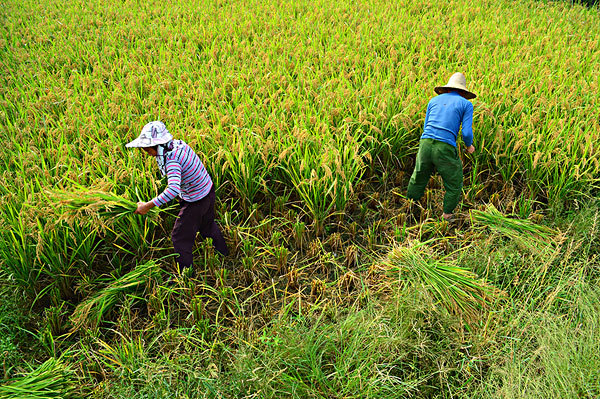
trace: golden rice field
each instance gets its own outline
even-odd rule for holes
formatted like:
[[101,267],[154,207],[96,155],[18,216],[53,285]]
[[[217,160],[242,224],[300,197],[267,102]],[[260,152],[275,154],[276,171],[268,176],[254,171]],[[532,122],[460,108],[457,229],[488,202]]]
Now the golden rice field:
[[[563,2],[490,0],[329,2],[325,1],[106,1],[8,0],[0,3],[0,130],[3,134],[0,156],[0,273],[7,287],[37,316],[27,323],[41,368],[36,371],[4,365],[5,380],[31,371],[32,381],[57,374],[107,398],[112,383],[157,358],[183,359],[198,351],[217,376],[232,348],[278,348],[280,335],[267,335],[286,317],[338,317],[342,309],[363,309],[374,300],[387,300],[407,291],[416,299],[406,309],[423,304],[442,309],[451,329],[483,354],[489,352],[493,334],[505,331],[489,320],[507,298],[534,308],[554,309],[569,303],[574,285],[565,275],[552,275],[555,266],[582,276],[574,253],[593,254],[598,227],[592,222],[587,246],[572,226],[545,226],[544,220],[582,209],[600,190],[600,18],[597,10]],[[217,186],[218,219],[233,254],[223,259],[199,241],[196,256],[197,276],[184,276],[171,287],[166,284],[172,262],[169,234],[174,212],[172,208],[144,217],[129,213],[137,200],[148,200],[165,186],[152,159],[124,147],[148,121],[161,119],[175,137],[185,139],[200,155]],[[462,225],[451,227],[439,221],[443,191],[439,178],[432,181],[415,219],[404,197],[430,97],[457,70],[466,74],[468,88],[474,92],[474,155],[462,154],[465,172]],[[245,375],[239,389],[250,397],[398,397],[398,393],[428,398],[437,371],[425,377],[413,371],[436,363],[420,353],[418,366],[403,372],[408,385],[396,384],[395,379],[365,381],[366,396],[350,385],[342,391],[327,377],[317,392],[301,384],[279,396],[272,386],[250,387],[249,381],[276,381],[276,376]],[[494,368],[462,360],[455,378],[483,382]],[[534,269],[509,269],[514,256]],[[206,384],[203,397],[243,397],[235,394],[213,395]],[[481,331],[480,347],[468,340],[473,331]],[[361,321],[381,327],[379,316]],[[14,397],[0,385],[0,398]],[[251,370],[264,369],[274,355]],[[533,287],[520,289],[519,281],[528,281]],[[485,253],[487,266],[474,259]]]

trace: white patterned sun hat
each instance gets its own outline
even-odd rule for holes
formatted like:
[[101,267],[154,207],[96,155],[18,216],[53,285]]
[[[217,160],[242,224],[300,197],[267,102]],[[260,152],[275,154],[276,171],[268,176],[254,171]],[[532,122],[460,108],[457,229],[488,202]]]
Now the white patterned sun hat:
[[442,94],[448,91],[448,89],[456,89],[462,92],[467,99],[472,99],[477,96],[466,88],[466,78],[464,74],[458,72],[453,74],[450,78],[448,82],[445,86],[440,86],[433,88],[437,94]]
[[144,148],[167,143],[173,139],[173,136],[168,131],[164,123],[160,121],[153,121],[146,124],[137,138],[126,145],[126,147]]

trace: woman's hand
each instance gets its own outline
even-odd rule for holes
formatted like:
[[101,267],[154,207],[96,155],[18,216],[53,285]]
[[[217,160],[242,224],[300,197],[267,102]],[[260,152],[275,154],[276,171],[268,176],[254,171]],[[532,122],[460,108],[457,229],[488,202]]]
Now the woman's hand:
[[146,214],[155,206],[153,202],[149,201],[150,202],[138,202],[137,205],[137,209],[133,212],[136,214],[144,215]]
[[475,151],[475,147],[472,145],[468,147],[467,146],[467,151],[470,155],[471,154]]

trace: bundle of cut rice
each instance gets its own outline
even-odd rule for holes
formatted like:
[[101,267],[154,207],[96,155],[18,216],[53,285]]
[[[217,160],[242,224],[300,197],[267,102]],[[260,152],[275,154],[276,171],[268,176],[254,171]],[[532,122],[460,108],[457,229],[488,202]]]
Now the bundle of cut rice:
[[485,210],[470,210],[472,225],[474,229],[488,229],[493,232],[512,240],[531,251],[537,253],[552,250],[558,231],[547,226],[538,224],[530,220],[517,218],[504,215],[497,209],[493,205],[489,204]]
[[31,368],[28,374],[16,378],[10,381],[5,385],[0,385],[0,398],[5,399],[14,399],[21,398],[36,399],[69,398],[74,397],[77,380],[75,373],[66,365],[61,361],[55,358],[51,358],[35,369]]
[[[67,209],[75,213],[93,213],[103,218],[112,219],[121,217],[125,215],[130,215],[137,209],[137,202],[133,201],[112,193],[96,190],[90,190],[78,189],[78,190],[66,192],[54,192],[52,196],[56,200]],[[152,208],[147,215],[154,216],[158,214],[160,208]]]

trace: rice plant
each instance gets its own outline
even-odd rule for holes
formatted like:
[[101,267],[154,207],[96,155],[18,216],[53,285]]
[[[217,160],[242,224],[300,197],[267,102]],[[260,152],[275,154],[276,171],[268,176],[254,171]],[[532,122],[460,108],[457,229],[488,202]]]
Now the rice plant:
[[271,170],[277,158],[269,153],[269,148],[259,138],[249,137],[245,135],[235,135],[229,147],[224,153],[225,161],[222,168],[222,173],[227,177],[227,181],[231,182],[241,199],[243,207],[247,210],[251,209],[259,193],[266,194],[268,191],[266,178],[268,178]]
[[311,216],[314,222],[314,228],[317,235],[323,234],[325,221],[335,212],[344,212],[347,204],[354,196],[354,186],[365,166],[359,144],[340,139],[332,146],[323,151],[322,143],[308,141],[302,144],[304,148],[296,151],[289,157],[285,166],[288,177],[303,203],[300,207]]
[[3,268],[14,281],[31,296],[34,297],[38,292],[42,277],[42,270],[36,263],[36,243],[31,228],[20,215],[18,209],[9,205],[1,209],[4,222],[4,226],[0,228],[2,235],[0,242],[0,255],[3,260]]
[[44,290],[48,290],[55,285],[63,298],[71,296],[73,292],[73,283],[78,275],[84,274],[91,270],[97,256],[96,252],[101,242],[98,238],[98,231],[94,229],[89,229],[76,224],[70,226],[64,222],[53,226],[43,226],[42,221],[38,220],[39,227],[36,246],[37,262],[43,270],[43,276],[50,281]]

